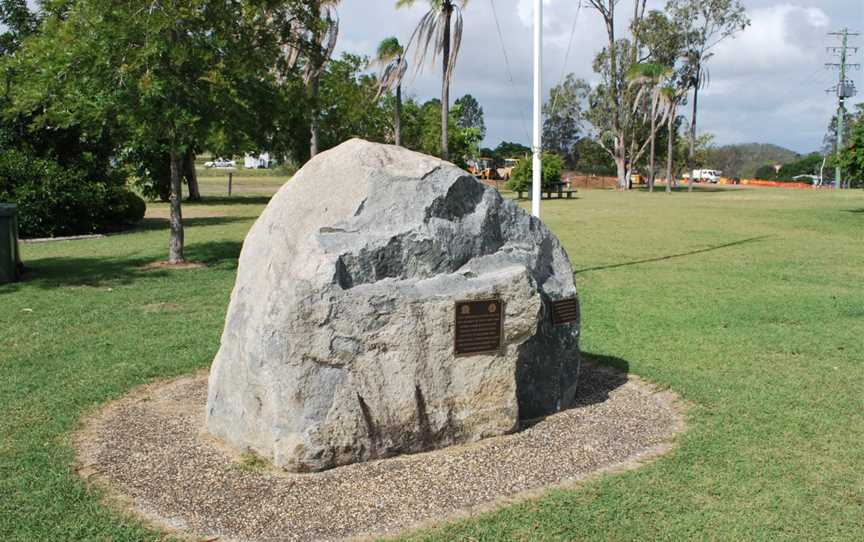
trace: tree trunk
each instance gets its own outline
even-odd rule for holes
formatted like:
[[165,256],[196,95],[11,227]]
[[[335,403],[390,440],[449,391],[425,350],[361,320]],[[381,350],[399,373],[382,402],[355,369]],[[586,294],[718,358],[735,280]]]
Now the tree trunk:
[[652,101],[652,111],[650,149],[648,186],[649,192],[653,192],[655,179],[655,151],[656,131],[657,129],[656,122],[657,101],[655,97]]
[[701,78],[701,63],[697,66],[696,79],[694,89],[691,123],[689,135],[689,144],[688,167],[689,173],[688,192],[692,192],[694,179],[692,174],[693,170],[695,154],[697,118],[698,102],[698,95]]
[[316,73],[310,80],[309,85],[309,89],[312,105],[311,111],[310,134],[310,158],[315,157],[319,151],[319,121],[318,117],[319,111],[319,77]]
[[442,131],[441,150],[443,160],[449,160],[449,82],[448,73],[449,69],[450,43],[450,34],[452,6],[447,2],[443,8],[445,11],[445,22],[443,31],[442,58],[442,64],[443,68],[442,75],[441,124]]
[[182,192],[181,170],[182,166],[182,162],[176,151],[172,150],[170,156],[171,187],[170,204],[170,226],[169,249],[169,264],[181,264],[185,262],[183,251],[184,249],[184,232],[182,220],[182,210],[181,206]]
[[615,158],[618,181],[619,189],[623,190],[627,190],[627,168],[624,154],[622,151],[622,146],[616,144],[616,154]]
[[201,196],[195,166],[195,155],[191,148],[187,152],[184,158],[183,169],[183,176],[185,177],[188,188],[188,201],[201,201]]
[[619,188],[625,191],[628,187],[626,157],[626,135],[621,123],[620,110],[623,106],[622,92],[618,85],[618,67],[614,25],[616,1],[609,1],[607,9],[603,16],[607,31],[608,45],[610,64],[610,78],[613,95],[612,122],[615,144],[615,157]]
[[673,181],[673,164],[674,142],[674,131],[675,107],[674,105],[670,107],[671,110],[668,118],[667,131],[667,161],[666,186],[665,190],[667,194],[671,194]]
[[401,107],[402,109],[401,100],[401,84],[398,84],[396,90],[395,115],[394,121],[395,143],[396,146],[401,146]]

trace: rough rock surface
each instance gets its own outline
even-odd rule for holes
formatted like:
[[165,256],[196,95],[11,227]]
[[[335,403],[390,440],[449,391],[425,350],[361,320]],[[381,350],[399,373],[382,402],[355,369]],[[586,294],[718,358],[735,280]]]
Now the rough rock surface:
[[[452,164],[396,147],[353,140],[314,158],[278,192],[250,231],[244,244],[221,343],[209,380],[206,424],[211,433],[238,449],[250,449],[290,471],[315,471],[355,462],[467,442],[515,431],[521,420],[547,415],[572,403],[579,369],[578,324],[552,326],[549,302],[576,296],[571,264],[559,242],[541,222]],[[504,345],[499,353],[454,357],[454,304],[455,300],[499,298],[504,302]]]

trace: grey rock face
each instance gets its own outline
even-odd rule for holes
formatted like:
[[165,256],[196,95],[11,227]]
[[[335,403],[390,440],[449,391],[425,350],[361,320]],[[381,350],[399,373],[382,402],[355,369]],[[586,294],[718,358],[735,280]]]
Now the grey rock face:
[[[578,324],[552,326],[550,302],[576,296],[571,264],[559,242],[542,223],[450,163],[396,147],[352,140],[313,159],[281,188],[250,231],[243,246],[220,349],[214,361],[209,380],[207,426],[210,432],[240,450],[251,449],[290,471],[315,471],[345,464],[472,441],[517,430],[520,421],[553,413],[572,401],[579,369]],[[458,300],[498,297],[505,303],[503,345],[500,353],[454,357],[454,302]]]

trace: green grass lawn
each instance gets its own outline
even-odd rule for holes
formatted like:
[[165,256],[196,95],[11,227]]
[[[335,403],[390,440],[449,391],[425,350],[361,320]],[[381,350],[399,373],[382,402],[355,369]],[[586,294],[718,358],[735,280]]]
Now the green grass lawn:
[[[762,189],[663,194],[580,191],[579,200],[544,203],[544,218],[564,243],[576,269],[584,316],[583,347],[588,357],[610,363],[676,391],[689,402],[688,429],[673,452],[638,470],[599,477],[575,489],[550,491],[544,497],[411,536],[419,540],[653,540],[658,539],[775,540],[861,540],[864,523],[864,194]],[[249,180],[246,197],[213,199],[187,208],[187,257],[208,264],[204,269],[145,270],[145,264],[166,257],[167,235],[164,205],[151,205],[146,223],[136,232],[99,239],[23,246],[28,280],[0,289],[0,540],[157,540],[161,537],[138,521],[99,506],[99,496],[76,476],[69,436],[84,413],[140,384],[205,368],[216,352],[243,236],[281,180],[263,175]],[[204,194],[221,195],[215,174]]]

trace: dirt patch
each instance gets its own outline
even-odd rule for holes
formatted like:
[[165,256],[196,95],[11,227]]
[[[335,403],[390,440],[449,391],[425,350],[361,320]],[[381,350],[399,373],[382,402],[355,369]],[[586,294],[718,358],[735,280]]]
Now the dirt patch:
[[518,433],[436,451],[347,466],[315,474],[292,474],[276,470],[256,458],[227,451],[207,436],[203,429],[207,390],[206,373],[142,387],[106,406],[89,418],[75,439],[79,457],[78,473],[107,490],[112,506],[134,512],[162,529],[203,538],[219,537],[219,541],[338,540],[397,534],[404,530],[480,512],[521,499],[535,497],[547,488],[571,485],[600,472],[632,468],[671,449],[674,436],[684,429],[682,406],[674,394],[659,391],[643,381],[609,369],[588,366],[581,377],[579,406],[539,421]]
[[206,267],[204,263],[196,262],[172,263],[166,261],[155,261],[138,268],[144,271],[167,269],[196,269]]
[[[225,217],[227,213],[204,207],[187,205],[182,208],[183,219]],[[154,219],[167,221],[170,217],[170,208],[161,206],[146,209],[145,219]]]

